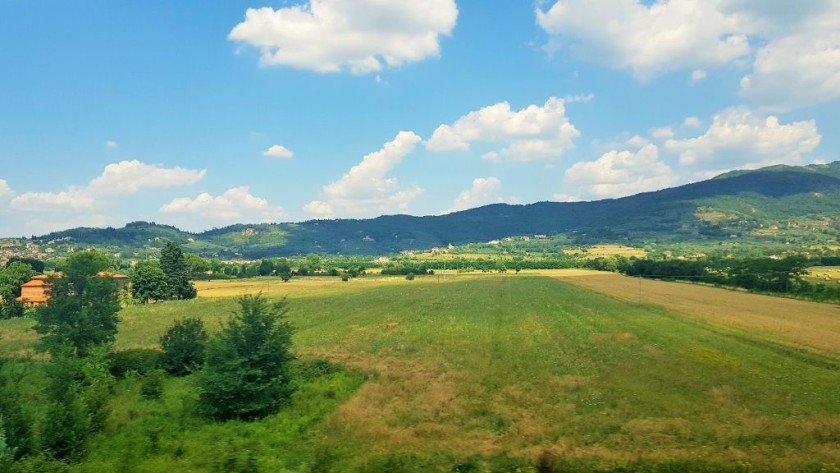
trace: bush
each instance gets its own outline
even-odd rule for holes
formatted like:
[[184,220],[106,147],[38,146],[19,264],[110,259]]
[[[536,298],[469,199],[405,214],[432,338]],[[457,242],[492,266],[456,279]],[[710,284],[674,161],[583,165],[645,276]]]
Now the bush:
[[197,371],[203,365],[205,356],[205,344],[208,337],[202,320],[197,318],[185,318],[174,323],[159,340],[163,351],[161,359],[161,367],[172,375],[181,376]]
[[141,380],[141,394],[144,398],[153,399],[160,399],[163,392],[163,385],[165,377],[165,371],[158,369],[149,371]]
[[110,372],[114,377],[123,378],[130,372],[135,372],[142,375],[150,371],[161,367],[161,361],[162,351],[155,349],[128,349],[111,353],[111,361]]
[[291,352],[291,339],[294,329],[283,317],[288,310],[285,299],[270,305],[261,295],[249,296],[239,298],[240,312],[233,314],[224,328],[208,341],[206,365],[199,378],[200,408],[206,414],[217,419],[253,419],[273,413],[291,396],[293,390],[290,373],[290,363],[295,358]]
[[410,281],[415,279],[415,275],[413,272],[409,272],[405,277],[405,279]]

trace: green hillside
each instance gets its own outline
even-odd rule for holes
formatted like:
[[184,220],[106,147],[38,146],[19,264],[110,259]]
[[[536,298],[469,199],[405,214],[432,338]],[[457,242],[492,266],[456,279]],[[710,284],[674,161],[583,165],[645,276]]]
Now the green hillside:
[[737,239],[757,245],[770,244],[824,245],[834,243],[840,233],[840,162],[801,167],[775,166],[752,171],[733,171],[709,180],[617,199],[571,203],[541,202],[524,205],[496,204],[440,216],[391,215],[368,219],[315,220],[298,223],[235,225],[192,235],[172,227],[137,221],[119,229],[79,228],[32,238],[34,244],[73,247],[95,247],[127,256],[154,253],[167,239],[182,243],[187,251],[223,258],[253,258],[313,253],[330,254],[384,254],[456,244],[487,241],[511,236],[541,234],[568,236],[577,244],[615,243],[641,246],[653,242],[707,243]]

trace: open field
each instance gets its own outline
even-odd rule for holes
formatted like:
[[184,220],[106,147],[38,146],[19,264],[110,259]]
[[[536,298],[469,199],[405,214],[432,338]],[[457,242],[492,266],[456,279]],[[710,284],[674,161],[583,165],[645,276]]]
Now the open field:
[[805,277],[805,280],[813,284],[817,284],[821,283],[827,285],[832,284],[836,285],[840,284],[840,267],[834,266],[816,266],[808,269],[808,273]]
[[626,277],[613,273],[579,270],[570,271],[546,272],[566,281],[607,294],[625,301],[663,306],[682,315],[704,321],[736,333],[742,332],[765,340],[820,353],[836,355],[840,352],[840,306],[836,305],[752,294],[742,291],[691,284]]
[[[367,381],[338,374],[298,395],[288,410],[259,422],[216,424],[195,421],[186,416],[193,395],[188,379],[169,382],[163,402],[140,400],[136,380],[123,383],[108,429],[91,441],[92,456],[75,471],[232,471],[226,465],[247,465],[251,454],[255,471],[400,471],[454,471],[455,464],[473,464],[487,471],[526,471],[544,451],[578,465],[603,468],[673,461],[717,465],[739,471],[836,471],[840,461],[840,319],[838,307],[673,283],[639,280],[585,271],[552,271],[515,274],[443,274],[415,279],[371,277],[342,282],[336,278],[294,279],[288,283],[262,280],[200,283],[198,300],[131,307],[124,311],[117,347],[151,347],[172,320],[189,314],[203,317],[212,331],[235,307],[234,294],[262,291],[270,297],[289,297],[297,351],[306,358],[322,357],[367,374]],[[14,345],[0,344],[6,354],[27,350],[26,321],[2,321],[0,334],[17,337]]]

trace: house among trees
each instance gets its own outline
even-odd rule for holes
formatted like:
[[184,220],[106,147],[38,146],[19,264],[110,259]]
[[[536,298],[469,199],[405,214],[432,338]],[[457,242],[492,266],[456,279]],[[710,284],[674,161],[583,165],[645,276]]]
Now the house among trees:
[[[46,275],[36,275],[28,282],[21,284],[21,295],[16,299],[28,307],[37,307],[46,305],[50,297],[49,293],[52,286],[48,280],[50,276]],[[106,272],[100,272],[97,276],[104,277],[110,277],[114,279],[117,285],[118,290],[124,289],[129,280],[128,276],[121,274]],[[53,277],[61,277],[61,273],[56,273]]]
[[49,299],[49,292],[51,288],[47,275],[39,275],[33,277],[31,280],[21,285],[21,295],[16,299],[21,302],[26,306],[33,307],[45,305]]

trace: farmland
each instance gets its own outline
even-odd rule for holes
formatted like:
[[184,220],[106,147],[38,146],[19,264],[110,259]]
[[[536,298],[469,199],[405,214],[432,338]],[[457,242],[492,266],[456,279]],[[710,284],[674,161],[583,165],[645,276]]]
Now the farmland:
[[[282,412],[257,422],[211,423],[189,414],[194,397],[189,378],[168,380],[162,401],[141,399],[137,378],[120,382],[106,429],[90,439],[87,457],[72,471],[516,471],[529,471],[541,456],[555,458],[557,468],[580,471],[626,467],[647,471],[670,468],[747,471],[836,471],[840,463],[840,346],[840,317],[836,306],[768,297],[710,287],[632,279],[613,274],[579,271],[524,271],[519,274],[437,274],[410,281],[396,277],[368,276],[344,282],[336,278],[296,278],[286,284],[277,279],[200,282],[197,300],[127,307],[123,312],[116,349],[153,347],[171,321],[187,315],[202,317],[211,331],[235,309],[235,295],[260,292],[270,298],[288,297],[296,349],[302,360],[326,359],[345,368],[305,385]],[[6,356],[26,357],[35,341],[27,320],[0,321],[0,348]]]

